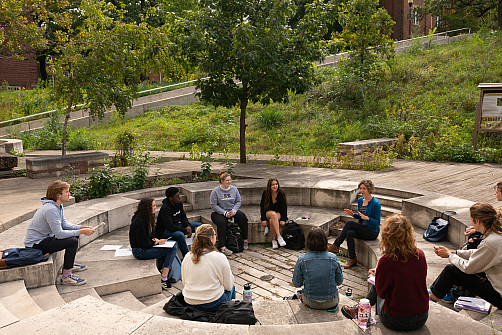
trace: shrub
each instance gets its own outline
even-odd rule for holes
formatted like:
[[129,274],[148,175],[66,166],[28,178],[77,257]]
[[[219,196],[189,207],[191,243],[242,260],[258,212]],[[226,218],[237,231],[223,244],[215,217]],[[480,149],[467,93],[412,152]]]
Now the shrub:
[[260,127],[264,129],[271,129],[278,128],[282,125],[284,118],[283,114],[280,112],[274,109],[268,108],[266,108],[257,114],[256,119],[259,126]]

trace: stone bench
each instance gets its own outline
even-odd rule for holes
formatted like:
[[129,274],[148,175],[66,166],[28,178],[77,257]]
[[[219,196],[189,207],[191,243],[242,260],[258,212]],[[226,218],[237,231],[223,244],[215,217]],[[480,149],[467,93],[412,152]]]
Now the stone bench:
[[357,141],[339,143],[338,148],[339,152],[343,154],[347,154],[352,152],[356,155],[359,155],[366,151],[372,151],[380,147],[384,148],[389,147],[394,144],[398,140],[395,138],[381,138],[379,139],[373,139]]
[[102,166],[105,159],[108,158],[108,154],[100,152],[91,152],[87,153],[72,154],[63,156],[33,157],[26,158],[26,162],[27,176],[32,179],[53,176],[60,176],[64,174],[65,169],[71,166],[78,170],[80,174],[85,173],[94,167]]
[[11,151],[15,151],[18,153],[23,153],[23,145],[22,140],[16,139],[0,139],[0,153],[10,153]]

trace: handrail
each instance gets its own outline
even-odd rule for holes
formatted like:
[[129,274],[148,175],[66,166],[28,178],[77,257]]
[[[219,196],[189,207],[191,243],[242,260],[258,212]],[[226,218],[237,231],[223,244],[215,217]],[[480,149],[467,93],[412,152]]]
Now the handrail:
[[[456,29],[448,31],[432,34],[432,36],[435,36],[446,35],[449,33],[467,30],[468,31],[467,34],[471,34],[471,28],[458,28],[460,29]],[[420,39],[426,38],[430,35],[424,35],[422,36],[416,37],[409,39],[397,41],[396,40],[395,44],[402,43],[406,43],[406,42],[415,40]]]

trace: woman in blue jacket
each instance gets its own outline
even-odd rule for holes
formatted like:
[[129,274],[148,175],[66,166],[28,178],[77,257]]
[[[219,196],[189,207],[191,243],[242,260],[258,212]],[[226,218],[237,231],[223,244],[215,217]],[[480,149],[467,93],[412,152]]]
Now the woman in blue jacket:
[[365,240],[374,240],[378,237],[380,229],[381,210],[381,206],[378,200],[372,196],[374,189],[374,185],[371,180],[362,180],[358,186],[362,196],[358,200],[358,210],[356,214],[351,209],[344,209],[345,213],[346,213],[359,221],[358,222],[350,221],[345,223],[345,225],[341,233],[335,241],[333,247],[329,250],[336,253],[343,242],[346,238],[349,254],[349,260],[343,267],[347,269],[357,264],[357,260],[355,252],[355,246],[354,239],[357,238]]

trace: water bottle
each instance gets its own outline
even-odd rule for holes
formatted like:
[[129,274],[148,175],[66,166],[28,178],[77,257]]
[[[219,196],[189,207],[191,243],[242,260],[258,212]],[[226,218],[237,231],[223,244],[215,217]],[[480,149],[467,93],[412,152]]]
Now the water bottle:
[[252,300],[252,295],[251,284],[249,283],[245,284],[244,283],[243,296],[243,301],[246,301],[251,302]]
[[352,294],[352,290],[351,288],[347,288],[345,292],[346,297],[350,299],[354,298],[353,297]]
[[366,330],[369,328],[371,320],[371,307],[369,299],[361,299],[358,306],[358,325],[362,330]]

